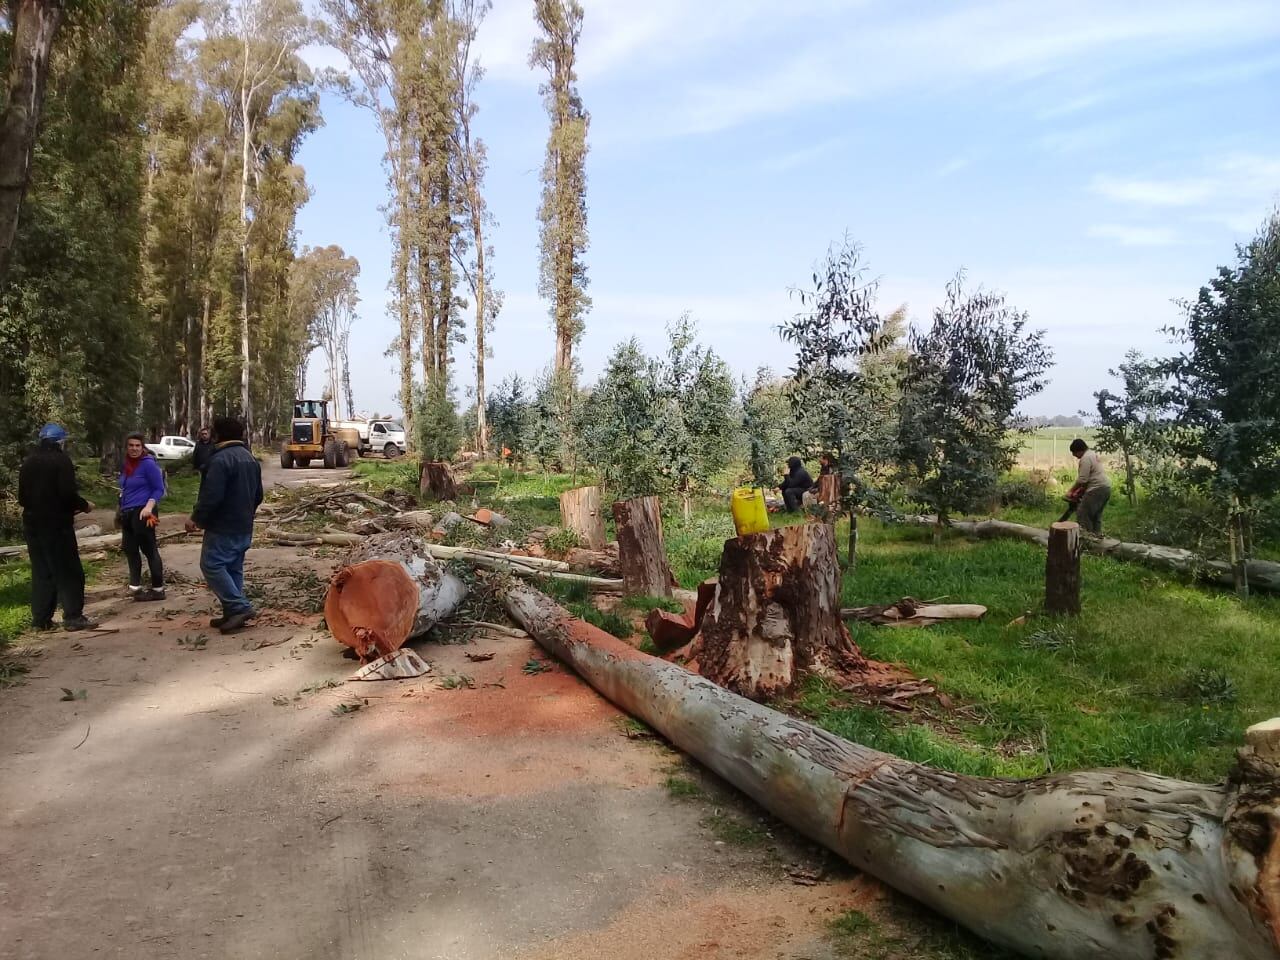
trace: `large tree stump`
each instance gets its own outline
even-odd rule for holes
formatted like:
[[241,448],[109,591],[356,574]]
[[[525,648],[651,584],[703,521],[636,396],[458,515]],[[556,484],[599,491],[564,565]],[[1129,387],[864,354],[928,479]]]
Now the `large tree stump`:
[[840,477],[835,474],[824,474],[819,477],[816,493],[816,499],[818,503],[834,511],[839,507],[840,495]]
[[362,660],[393,652],[408,640],[421,636],[437,623],[453,615],[468,592],[465,582],[432,557],[418,536],[408,533],[393,533],[374,536],[354,548],[332,579],[324,603],[325,622],[338,641],[354,649]]
[[865,663],[840,616],[840,576],[834,526],[808,522],[726,541],[720,567],[718,592],[702,623],[697,658],[700,674],[754,701],[792,692],[805,674],[836,675],[858,670]]
[[671,597],[674,584],[665,548],[659,499],[653,495],[614,503],[612,507],[619,549],[619,558],[626,594],[634,596]]
[[1081,548],[1078,523],[1069,521],[1053,523],[1049,531],[1046,576],[1045,612],[1051,614],[1076,616],[1081,612],[1081,580],[1080,576]]
[[603,550],[607,542],[601,495],[599,486],[588,486],[567,491],[560,496],[561,524],[563,528],[576,534],[581,546],[594,551]]
[[441,462],[430,462],[422,464],[420,471],[419,489],[421,498],[438,501],[455,501],[458,495],[456,481],[448,464]]

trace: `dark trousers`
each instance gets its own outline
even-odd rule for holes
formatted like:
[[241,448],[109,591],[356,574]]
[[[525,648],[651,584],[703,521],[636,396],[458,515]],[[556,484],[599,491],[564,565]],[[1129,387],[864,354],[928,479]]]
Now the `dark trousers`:
[[795,512],[801,509],[803,502],[803,498],[805,491],[799,488],[782,488],[782,493],[785,506],[788,512]]
[[32,621],[35,626],[49,625],[60,602],[64,621],[83,618],[85,578],[79,555],[73,525],[69,524],[53,526],[23,525],[32,571]]
[[1110,498],[1111,492],[1110,487],[1100,487],[1086,492],[1081,498],[1078,508],[1078,516],[1081,527],[1087,532],[1097,536],[1102,536],[1102,514]]
[[147,525],[145,519],[140,516],[141,507],[135,507],[121,511],[122,548],[127,561],[131,586],[141,586],[141,574],[142,558],[145,556],[150,574],[152,587],[160,588],[164,586],[163,567],[157,544],[155,529]]

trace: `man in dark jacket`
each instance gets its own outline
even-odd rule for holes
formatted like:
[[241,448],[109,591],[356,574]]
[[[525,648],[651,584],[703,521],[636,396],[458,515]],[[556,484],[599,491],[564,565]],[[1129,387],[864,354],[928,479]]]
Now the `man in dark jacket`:
[[221,602],[223,615],[212,620],[210,624],[227,634],[241,628],[257,614],[244,594],[244,557],[251,543],[256,510],[263,500],[261,468],[246,444],[244,424],[232,418],[216,418],[212,430],[215,449],[207,467],[196,504],[186,526],[188,532],[204,529],[200,564],[207,584]]
[[23,527],[32,569],[32,622],[37,630],[53,628],[52,618],[60,601],[63,612],[63,628],[72,632],[96,627],[83,613],[85,580],[74,529],[74,515],[90,512],[94,507],[80,495],[74,465],[63,449],[68,433],[59,424],[48,423],[39,431],[39,447],[25,459],[19,471],[18,499],[23,511]]
[[814,485],[812,478],[805,468],[801,459],[793,456],[788,461],[789,470],[780,487],[787,512],[795,512],[801,508],[804,494],[812,489]]
[[207,470],[209,462],[213,455],[215,447],[211,437],[209,428],[202,426],[198,432],[192,456],[192,464],[203,480]]

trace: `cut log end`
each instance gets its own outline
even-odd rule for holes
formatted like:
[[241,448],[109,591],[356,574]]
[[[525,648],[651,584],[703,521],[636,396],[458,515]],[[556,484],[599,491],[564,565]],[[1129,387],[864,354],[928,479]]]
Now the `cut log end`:
[[411,634],[419,609],[419,588],[400,563],[376,559],[345,567],[336,574],[328,589],[324,609],[326,623],[335,638],[356,651],[362,659],[390,653],[400,647]]

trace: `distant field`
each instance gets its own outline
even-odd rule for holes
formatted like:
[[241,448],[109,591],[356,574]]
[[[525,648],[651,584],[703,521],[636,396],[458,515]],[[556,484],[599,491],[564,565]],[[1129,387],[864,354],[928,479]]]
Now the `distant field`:
[[1068,448],[1072,440],[1079,437],[1092,445],[1097,429],[1089,427],[1049,427],[1038,429],[1024,437],[1018,461],[1020,466],[1026,469],[1044,469],[1049,470],[1074,465]]

